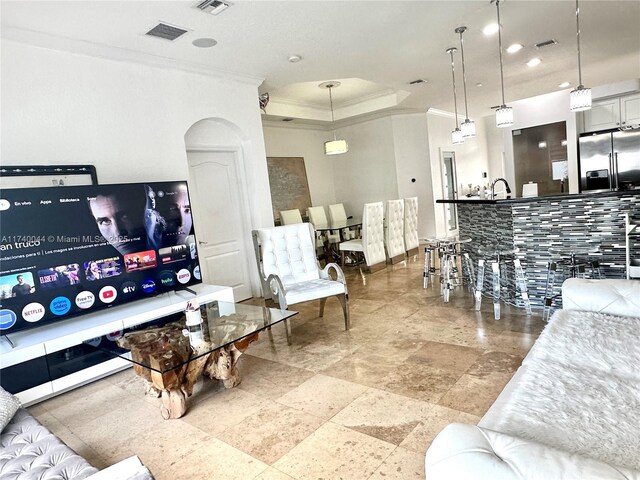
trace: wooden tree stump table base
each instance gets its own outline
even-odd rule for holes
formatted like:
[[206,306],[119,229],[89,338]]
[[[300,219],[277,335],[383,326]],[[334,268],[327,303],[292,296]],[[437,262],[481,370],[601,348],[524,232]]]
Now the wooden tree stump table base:
[[[182,417],[186,411],[187,405],[186,399],[192,395],[195,384],[201,375],[205,375],[212,379],[222,380],[225,388],[232,388],[239,384],[241,380],[237,368],[238,359],[251,343],[258,339],[258,333],[254,333],[240,340],[213,351],[210,343],[206,341],[193,350],[183,332],[179,323],[172,323],[165,326],[127,333],[117,341],[118,345],[131,351],[135,373],[144,379],[145,394],[162,398],[161,415],[166,419],[173,419]],[[168,369],[172,365],[180,364],[180,367]]]

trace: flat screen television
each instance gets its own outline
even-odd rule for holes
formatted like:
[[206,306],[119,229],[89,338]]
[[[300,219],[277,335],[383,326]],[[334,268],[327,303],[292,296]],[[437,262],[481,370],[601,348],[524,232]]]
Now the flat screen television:
[[188,188],[186,181],[36,188],[3,189],[0,195],[0,334],[6,334],[129,302],[201,282]]

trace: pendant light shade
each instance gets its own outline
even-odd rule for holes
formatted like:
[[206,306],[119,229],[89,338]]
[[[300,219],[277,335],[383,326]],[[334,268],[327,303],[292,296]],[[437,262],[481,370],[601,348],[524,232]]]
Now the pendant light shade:
[[578,64],[579,84],[570,94],[570,110],[574,112],[583,111],[591,109],[592,103],[591,88],[585,88],[582,83],[581,70],[580,34],[579,13],[579,5],[578,0],[576,0],[576,28],[577,44]]
[[499,7],[501,0],[495,0],[497,11],[498,31],[499,47],[500,69],[501,84],[502,104],[496,111],[496,126],[499,128],[504,128],[513,125],[514,121],[513,109],[511,107],[507,107],[505,103],[503,69],[502,46],[502,27],[500,19],[500,7]]
[[513,108],[505,105],[501,105],[496,111],[496,126],[500,128],[504,128],[513,125],[514,121]]
[[326,155],[335,155],[344,153],[348,152],[348,145],[345,139],[335,140],[325,142],[324,147]]
[[461,131],[458,126],[457,101],[456,94],[455,73],[453,53],[457,50],[454,46],[445,51],[450,54],[451,62],[452,77],[453,87],[454,101],[455,123],[455,128],[451,134],[452,144],[456,145],[464,143],[464,137]]
[[476,132],[475,123],[469,119],[467,99],[466,78],[466,73],[465,69],[463,35],[467,28],[466,26],[461,26],[455,29],[455,32],[460,35],[460,45],[462,65],[463,84],[465,111],[465,119],[461,126],[461,130],[463,138],[472,138],[476,136]]
[[[324,150],[326,155],[336,155],[348,152],[348,144],[346,140],[337,138],[334,129],[333,133],[334,139],[324,143]],[[329,93],[332,127],[334,122],[334,116],[332,98],[332,88],[337,88],[341,83],[337,81],[332,81],[319,84],[319,88],[324,88],[329,90]]]
[[456,129],[452,131],[452,144],[454,145],[463,144],[464,142],[464,136],[462,131],[458,128],[456,128]]

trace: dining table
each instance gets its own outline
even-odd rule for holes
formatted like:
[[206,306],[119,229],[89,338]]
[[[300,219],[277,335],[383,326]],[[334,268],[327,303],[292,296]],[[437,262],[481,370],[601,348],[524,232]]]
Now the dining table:
[[329,233],[333,233],[337,231],[341,242],[346,241],[345,235],[345,231],[352,228],[360,229],[362,226],[362,216],[350,216],[345,219],[335,220],[330,220],[325,224],[314,225],[315,230],[324,236],[323,252],[325,261],[329,262],[332,260],[338,263],[340,262],[340,254],[336,250],[332,249],[329,240]]

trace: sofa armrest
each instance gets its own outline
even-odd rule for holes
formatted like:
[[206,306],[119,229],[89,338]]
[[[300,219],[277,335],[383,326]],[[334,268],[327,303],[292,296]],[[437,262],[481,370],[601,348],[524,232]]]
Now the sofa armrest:
[[594,480],[598,479],[619,480],[640,480],[640,472],[612,466],[603,462],[549,447],[538,443],[511,436],[472,425],[455,423],[449,425],[439,433],[432,443],[426,454],[425,463],[426,480],[547,480],[551,479],[574,480]]
[[562,285],[563,310],[574,310],[587,311],[620,316],[633,317],[640,317],[640,281],[620,279],[589,279],[569,278]]
[[85,480],[153,480],[154,478],[148,469],[145,467],[137,456],[132,456],[106,468],[86,478]]

